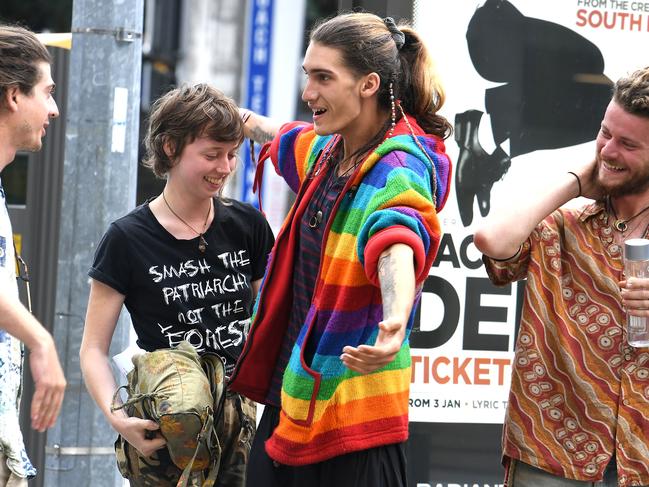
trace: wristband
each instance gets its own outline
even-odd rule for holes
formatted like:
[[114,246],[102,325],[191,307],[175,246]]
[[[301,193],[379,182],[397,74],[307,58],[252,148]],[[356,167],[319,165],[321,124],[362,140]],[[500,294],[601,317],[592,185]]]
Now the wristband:
[[573,175],[576,179],[578,186],[578,193],[577,197],[583,196],[582,195],[582,187],[581,182],[579,177],[575,172],[569,171],[567,173]]

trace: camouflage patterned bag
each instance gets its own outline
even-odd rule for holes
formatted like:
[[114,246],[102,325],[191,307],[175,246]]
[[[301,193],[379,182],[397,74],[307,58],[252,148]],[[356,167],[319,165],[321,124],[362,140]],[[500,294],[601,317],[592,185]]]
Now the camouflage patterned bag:
[[[176,485],[183,487],[188,486],[191,478],[197,478],[196,472],[208,471],[201,483],[202,487],[212,487],[218,473],[221,449],[214,425],[215,419],[219,417],[225,396],[224,369],[221,359],[213,353],[200,357],[189,343],[181,342],[176,349],[162,349],[133,357],[134,368],[128,375],[128,385],[120,387],[114,396],[116,400],[120,389],[127,388],[129,398],[121,405],[116,405],[114,400],[112,410],[125,408],[128,415],[152,420],[160,424],[160,432],[167,442],[167,455],[158,455],[168,457],[182,472]],[[165,471],[158,458],[144,458],[120,436],[116,443],[116,452],[121,473],[125,478],[134,479],[142,475],[141,466],[154,464],[157,471]],[[172,477],[171,473],[164,477]]]

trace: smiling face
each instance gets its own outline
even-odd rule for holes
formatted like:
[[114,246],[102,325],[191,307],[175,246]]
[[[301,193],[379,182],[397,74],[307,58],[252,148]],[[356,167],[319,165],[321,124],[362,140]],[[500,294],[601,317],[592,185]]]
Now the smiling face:
[[16,108],[15,115],[16,122],[13,139],[17,150],[36,151],[42,149],[42,139],[46,134],[46,130],[49,124],[49,118],[59,117],[59,112],[53,94],[55,86],[51,76],[51,69],[49,64],[42,61],[39,65],[40,78],[29,94],[22,93],[17,87],[9,93]]
[[180,156],[171,169],[168,175],[169,183],[178,184],[185,190],[185,194],[192,195],[199,199],[210,198],[221,194],[223,188],[230,174],[235,170],[237,162],[237,152],[240,145],[238,141],[230,142],[217,141],[203,136],[196,139],[190,143],[186,144]]
[[641,193],[649,189],[649,118],[631,114],[626,111],[615,101],[611,101],[607,109],[596,140],[596,144],[599,184],[612,196],[618,196]]
[[302,94],[302,98],[313,112],[313,120],[315,132],[319,135],[327,135],[338,133],[345,137],[346,133],[354,130],[354,126],[362,111],[361,94],[365,78],[357,76],[343,64],[340,52],[336,49],[312,42],[306,51],[303,68],[307,78],[306,84]]

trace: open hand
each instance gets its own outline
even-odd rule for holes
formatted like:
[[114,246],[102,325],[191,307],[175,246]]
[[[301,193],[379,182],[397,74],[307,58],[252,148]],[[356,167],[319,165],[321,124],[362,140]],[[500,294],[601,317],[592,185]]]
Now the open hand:
[[405,335],[405,324],[400,320],[393,318],[389,318],[382,321],[378,324],[379,330],[376,342],[373,346],[367,345],[361,345],[358,347],[347,346],[343,348],[343,353],[340,358],[347,367],[359,373],[364,374],[373,372],[392,362],[401,348]]

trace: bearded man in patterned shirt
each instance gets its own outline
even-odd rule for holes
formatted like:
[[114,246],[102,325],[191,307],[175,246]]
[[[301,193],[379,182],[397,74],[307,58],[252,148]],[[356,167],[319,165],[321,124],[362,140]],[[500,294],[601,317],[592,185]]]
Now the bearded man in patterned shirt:
[[[625,279],[623,272],[623,249],[625,239],[649,237],[649,66],[617,80],[597,137],[595,161],[555,174],[550,184],[540,185],[530,179],[514,202],[510,200],[507,208],[492,214],[475,233],[474,243],[481,252],[490,278],[496,285],[507,285],[516,280],[527,279],[520,329],[516,343],[512,382],[503,434],[503,462],[506,468],[506,484],[510,487],[649,486],[649,348],[634,348],[628,344],[625,330],[626,312],[638,316],[649,316],[649,279]],[[578,208],[564,208],[565,204],[579,195],[596,200]]]

